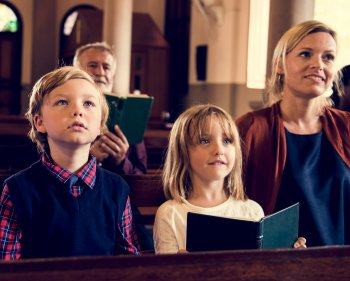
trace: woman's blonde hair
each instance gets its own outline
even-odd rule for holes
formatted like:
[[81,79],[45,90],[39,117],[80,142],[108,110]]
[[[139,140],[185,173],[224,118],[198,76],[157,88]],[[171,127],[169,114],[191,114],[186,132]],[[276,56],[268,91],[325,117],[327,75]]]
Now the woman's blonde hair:
[[208,104],[206,105],[198,105],[190,107],[177,118],[170,133],[169,142],[165,162],[163,169],[163,183],[165,195],[168,199],[173,199],[180,202],[182,198],[187,198],[192,189],[191,175],[192,171],[190,164],[189,153],[189,147],[198,144],[203,131],[210,123],[213,117],[218,121],[227,136],[232,139],[235,150],[235,154],[234,167],[228,176],[226,176],[224,183],[224,188],[227,194],[232,196],[238,200],[245,200],[246,196],[244,190],[242,180],[242,154],[240,144],[240,140],[237,128],[231,116],[224,110],[214,105]]
[[37,130],[34,123],[34,118],[36,114],[41,115],[41,109],[44,101],[44,97],[52,92],[56,88],[62,85],[69,80],[76,79],[82,79],[87,81],[91,83],[100,94],[101,98],[101,110],[102,114],[101,121],[101,132],[107,131],[106,122],[108,118],[109,109],[106,100],[104,96],[100,90],[96,85],[90,75],[84,71],[76,67],[69,66],[65,66],[60,68],[46,74],[39,79],[34,85],[30,95],[29,107],[25,115],[25,116],[29,121],[31,125],[31,128],[28,134],[29,137],[33,142],[37,144],[38,151],[42,152],[48,149],[47,134],[39,132]]
[[[285,32],[278,42],[275,48],[272,60],[272,72],[268,84],[265,100],[266,105],[269,106],[281,100],[283,95],[284,81],[284,75],[280,74],[279,70],[281,66],[285,68],[286,57],[307,35],[318,32],[324,32],[330,34],[335,41],[337,46],[337,34],[332,28],[321,22],[314,20],[306,21],[294,26]],[[332,102],[330,98],[331,91],[327,91],[324,95],[318,97],[317,108],[322,111],[323,107],[331,106]],[[337,72],[334,77],[334,85],[337,92],[341,92],[339,85],[339,75]]]

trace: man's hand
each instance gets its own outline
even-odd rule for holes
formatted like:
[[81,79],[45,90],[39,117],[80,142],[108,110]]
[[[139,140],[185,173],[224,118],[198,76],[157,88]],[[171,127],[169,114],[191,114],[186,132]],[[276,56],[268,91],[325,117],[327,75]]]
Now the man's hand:
[[125,136],[118,126],[116,124],[114,128],[116,134],[108,132],[101,136],[92,146],[90,152],[96,157],[98,162],[102,162],[104,160],[109,157],[112,163],[117,166],[125,159],[126,153],[129,148],[129,144]]

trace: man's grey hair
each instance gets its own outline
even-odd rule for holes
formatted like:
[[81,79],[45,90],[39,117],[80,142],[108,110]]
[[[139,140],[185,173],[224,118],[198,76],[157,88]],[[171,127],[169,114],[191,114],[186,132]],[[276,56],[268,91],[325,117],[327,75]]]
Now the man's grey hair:
[[96,49],[101,51],[105,51],[109,52],[112,56],[113,60],[112,71],[114,73],[116,69],[116,58],[112,48],[108,43],[104,42],[96,42],[92,43],[89,43],[80,47],[77,49],[76,50],[73,60],[73,66],[77,67],[82,68],[80,62],[80,57],[82,53],[89,49]]

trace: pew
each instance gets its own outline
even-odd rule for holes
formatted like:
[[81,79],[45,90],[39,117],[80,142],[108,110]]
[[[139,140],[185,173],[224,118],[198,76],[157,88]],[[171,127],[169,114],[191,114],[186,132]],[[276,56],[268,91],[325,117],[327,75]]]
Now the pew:
[[234,280],[240,281],[255,280],[263,281],[272,280],[298,280],[319,281],[350,280],[350,245],[340,247],[321,247],[305,249],[240,250],[235,251],[207,252],[167,255],[117,256],[113,257],[81,257],[23,260],[8,262],[0,261],[0,280],[13,281],[25,280],[30,281],[66,281],[87,280],[91,281],[116,280],[144,281],[149,280],[155,281],[160,280],[174,281],[179,280],[217,281]]
[[164,195],[160,173],[153,173],[155,174],[137,175],[125,175],[121,176],[126,180],[130,188],[130,197],[131,207],[139,209],[140,215],[134,217],[137,223],[148,225],[153,225],[154,221],[155,214],[158,207],[166,200]]
[[27,136],[30,126],[27,120],[20,116],[14,116],[0,115],[0,178],[3,179],[7,174],[11,175],[20,170],[27,167],[34,162],[40,158],[37,151],[36,146]]
[[0,131],[1,135],[15,135],[20,136],[27,135],[28,132],[30,128],[30,124],[29,123],[24,117],[16,115],[0,115]]
[[164,161],[166,150],[168,146],[168,140],[170,131],[165,129],[147,129],[145,132],[144,137],[144,141],[147,153],[148,165],[148,169],[157,169],[162,168]]
[[128,184],[130,188],[130,196],[131,204],[136,207],[149,207],[158,206],[164,202],[165,198],[163,192],[161,177],[161,173],[157,174],[135,175],[122,175]]

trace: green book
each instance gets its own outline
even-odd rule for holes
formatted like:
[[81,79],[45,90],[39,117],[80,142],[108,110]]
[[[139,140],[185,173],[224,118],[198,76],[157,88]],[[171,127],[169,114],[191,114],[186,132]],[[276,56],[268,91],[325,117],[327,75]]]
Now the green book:
[[127,139],[130,144],[134,144],[141,143],[143,139],[144,133],[147,126],[148,121],[153,103],[154,98],[144,94],[132,94],[125,96],[117,96],[108,94],[104,94],[108,103],[110,112],[109,117],[107,124],[108,128],[111,132],[115,132],[114,129],[114,125],[118,125]]
[[193,213],[189,212],[187,216],[187,232],[186,249],[189,251],[214,251],[223,250],[246,249],[269,248],[291,248],[298,237],[299,213],[299,202],[293,205],[268,216],[263,217],[260,221],[255,221],[220,217]]

